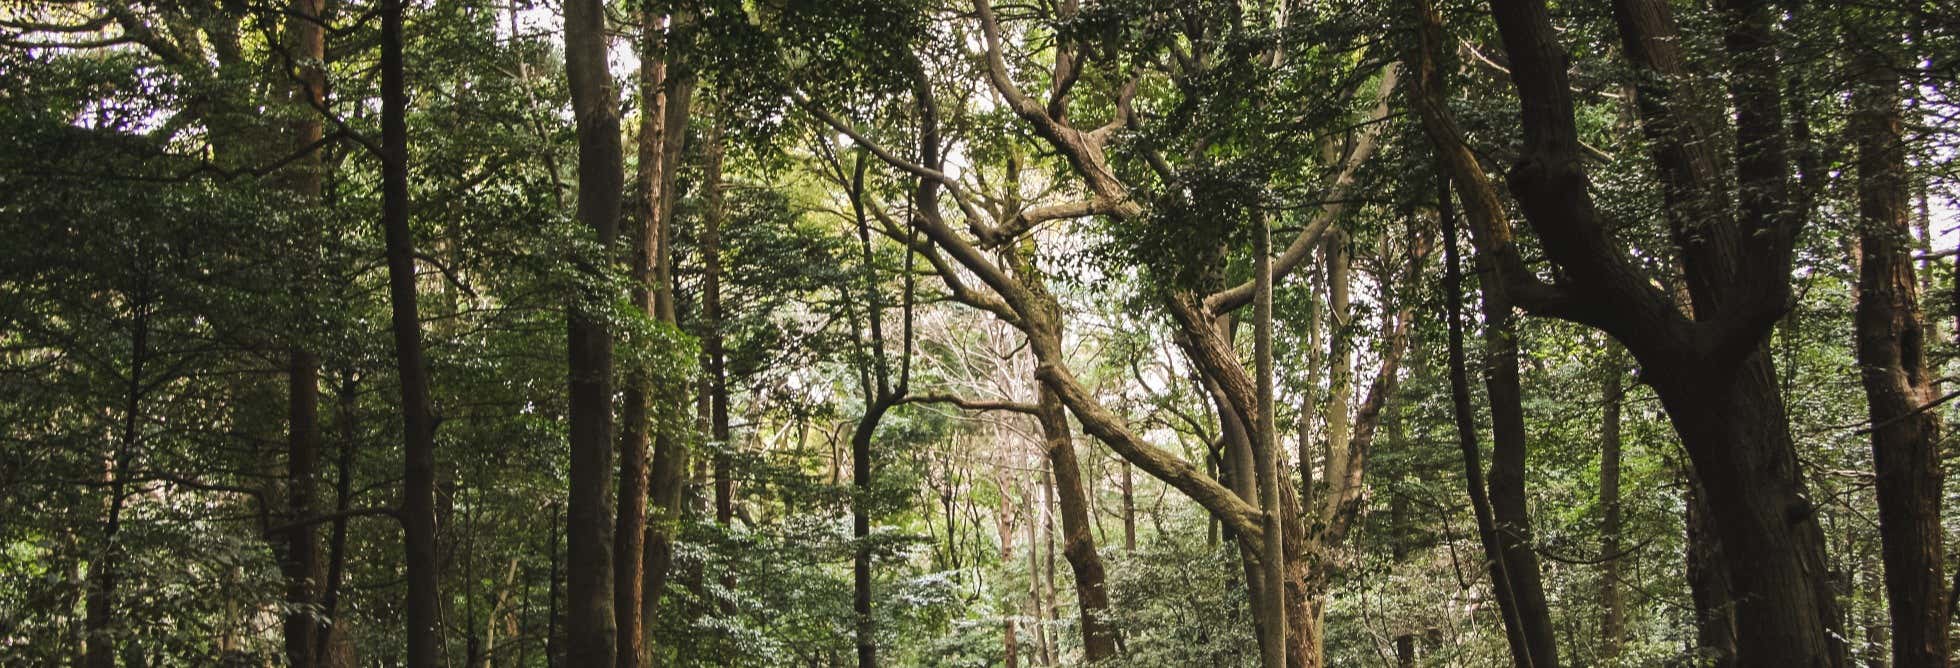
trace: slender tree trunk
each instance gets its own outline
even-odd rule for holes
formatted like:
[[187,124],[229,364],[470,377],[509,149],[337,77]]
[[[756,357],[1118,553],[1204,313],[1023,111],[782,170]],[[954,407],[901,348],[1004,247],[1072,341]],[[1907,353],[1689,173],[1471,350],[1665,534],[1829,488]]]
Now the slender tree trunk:
[[[704,268],[702,291],[703,353],[706,359],[706,381],[710,407],[710,434],[717,445],[712,467],[715,515],[718,524],[727,527],[733,519],[734,489],[729,451],[733,446],[730,429],[730,404],[723,337],[721,231],[725,216],[722,191],[724,151],[722,144],[723,113],[718,107],[705,144],[703,192],[706,207],[700,241]],[[721,585],[732,590],[734,583],[731,574],[725,574]]]
[[[573,666],[600,667],[616,664],[616,620],[613,609],[613,497],[612,340],[604,309],[610,301],[603,290],[584,290],[568,307],[570,491],[567,519],[568,559],[568,658]],[[577,128],[579,185],[576,218],[590,228],[600,249],[596,257],[581,258],[582,270],[595,277],[607,260],[607,251],[615,240],[621,203],[622,179],[617,99],[607,64],[608,39],[605,4],[596,0],[569,0],[564,4],[566,65]]]
[[121,529],[131,463],[141,442],[141,429],[146,367],[152,352],[150,347],[152,300],[148,279],[144,276],[135,290],[126,295],[131,316],[129,374],[126,380],[121,430],[105,473],[109,497],[105,502],[107,514],[103,526],[101,551],[91,559],[86,586],[84,620],[85,638],[83,663],[88,668],[115,668],[118,645],[115,638],[115,627],[123,622],[117,619],[115,600],[121,577]]
[[319,396],[318,388],[319,362],[315,354],[295,346],[288,354],[288,513],[293,526],[287,533],[281,566],[286,583],[286,603],[291,606],[282,623],[287,663],[293,668],[311,668],[316,662],[314,635],[318,630],[317,610],[308,609],[316,603],[320,581],[318,526],[312,519],[318,512],[314,506],[320,455]]
[[1136,548],[1137,529],[1136,525],[1133,466],[1127,461],[1119,462],[1121,473],[1123,521],[1124,529],[1124,547],[1126,552],[1134,552]]
[[409,219],[406,113],[407,101],[404,71],[403,0],[385,0],[382,13],[382,95],[383,227],[388,268],[392,322],[404,422],[404,494],[400,512],[404,533],[405,575],[408,588],[406,610],[407,665],[411,668],[437,668],[440,660],[442,638],[439,617],[435,492],[435,424],[417,304],[415,253]]
[[1261,627],[1268,637],[1262,644],[1262,664],[1268,668],[1285,668],[1288,656],[1286,586],[1287,576],[1285,542],[1281,521],[1279,457],[1274,413],[1272,277],[1270,222],[1262,216],[1255,234],[1255,263],[1256,283],[1254,303],[1255,365],[1258,404],[1252,417],[1253,449],[1260,506],[1264,515],[1264,535],[1260,553],[1265,593],[1258,601]]
[[1328,312],[1328,358],[1331,363],[1328,392],[1323,420],[1326,437],[1326,475],[1329,488],[1338,482],[1332,478],[1346,469],[1351,437],[1350,406],[1352,399],[1352,341],[1350,297],[1350,258],[1347,248],[1347,234],[1330,230],[1324,253],[1327,262]]
[[1052,390],[1042,385],[1039,389],[1038,417],[1043,432],[1049,463],[1053,473],[1063,532],[1063,553],[1073,572],[1080,616],[1085,661],[1093,664],[1116,656],[1117,633],[1107,620],[1109,603],[1103,566],[1090,530],[1092,519],[1086,505],[1085,490],[1064,407]]
[[1534,667],[1529,634],[1522,620],[1503,554],[1502,540],[1487,493],[1477,436],[1476,420],[1468,383],[1467,362],[1463,347],[1462,288],[1456,236],[1456,218],[1447,178],[1438,176],[1438,204],[1445,254],[1445,300],[1448,325],[1449,377],[1455,425],[1463,460],[1466,483],[1494,593],[1498,601],[1513,661],[1520,668]]
[[878,424],[890,407],[890,403],[881,399],[871,402],[855,428],[851,439],[853,500],[852,505],[853,538],[856,545],[853,558],[853,603],[857,664],[859,668],[877,667],[877,646],[872,606],[873,601],[870,536],[871,512],[869,505],[874,490],[871,445]]
[[[320,451],[318,355],[299,344],[288,350],[288,512],[295,525],[287,535],[282,564],[287,586],[286,596],[289,610],[284,621],[285,654],[291,668],[309,668],[319,661],[315,637],[321,630],[314,611],[306,609],[317,602],[320,587],[318,526],[307,521],[318,512],[314,507]],[[319,22],[324,16],[325,0],[293,0],[291,8],[295,16],[289,20],[293,56],[301,63],[293,97],[313,107],[325,106],[325,32]],[[322,189],[322,163],[317,145],[324,133],[320,115],[308,109],[292,124],[294,149],[306,152],[287,174],[287,184],[294,195],[308,206],[318,203]],[[299,283],[311,282],[311,275],[302,275]]]
[[1621,349],[1616,346],[1610,349],[1603,372],[1600,479],[1601,541],[1602,562],[1600,579],[1600,655],[1603,662],[1610,665],[1619,659],[1624,636],[1624,627],[1620,585],[1623,556],[1621,552],[1622,514],[1620,485],[1621,471],[1621,406],[1624,395],[1623,379],[1625,362]]
[[559,533],[559,528],[564,524],[559,518],[556,503],[546,505],[550,528],[546,552],[549,557],[546,623],[546,631],[544,640],[546,664],[548,668],[558,668],[564,665],[565,652],[563,645],[565,639],[561,632],[561,614],[559,604],[561,598],[562,566]]
[[[658,133],[643,134],[639,148],[643,160],[647,160],[650,151],[658,150],[658,182],[642,181],[641,188],[660,194],[643,214],[655,218],[652,233],[658,242],[653,263],[654,318],[672,327],[679,322],[673,292],[673,217],[677,175],[691,110],[693,80],[679,59],[668,49],[665,80],[658,93],[664,96],[664,109]],[[648,525],[645,553],[645,590],[642,606],[643,623],[652,628],[660,622],[656,615],[671,572],[674,528],[679,522],[688,493],[690,461],[689,445],[683,436],[663,427],[654,432],[650,493],[656,521]],[[679,418],[686,403],[684,386],[653,387],[649,396],[657,412]],[[649,94],[649,88],[642,87],[642,95]],[[676,24],[686,17],[674,17]],[[654,642],[647,642],[650,652]],[[657,34],[645,39],[656,40]]]
[[336,392],[341,436],[341,444],[336,463],[334,511],[336,515],[331,525],[325,579],[321,595],[321,619],[316,633],[314,655],[319,665],[334,668],[353,665],[343,648],[349,647],[346,631],[338,614],[348,550],[348,518],[345,514],[351,506],[353,491],[353,472],[359,437],[356,385],[351,379],[341,383]]
[[1854,86],[1851,130],[1856,142],[1861,256],[1855,322],[1858,358],[1869,409],[1887,603],[1891,614],[1893,663],[1900,668],[1947,666],[1948,654],[1941,518],[1943,473],[1940,449],[1941,427],[1938,411],[1930,409],[1936,397],[1928,370],[1913,262],[1909,179],[1902,125],[1901,84],[1894,65],[1873,48],[1865,48],[1853,55],[1860,79]]
[[[651,469],[649,458],[655,426],[653,401],[655,390],[646,369],[635,367],[628,370],[621,401],[619,508],[614,536],[614,614],[619,636],[616,668],[640,668],[649,658],[647,599],[658,597],[658,590],[647,587],[648,500]],[[638,76],[640,112],[638,132],[636,185],[640,194],[635,241],[629,267],[632,304],[650,318],[660,318],[655,295],[667,289],[658,282],[656,267],[665,265],[657,210],[666,194],[660,188],[665,165],[661,148],[664,124],[666,63],[660,52],[662,20],[642,10],[638,46],[641,68]]]
[[1509,589],[1534,667],[1558,666],[1556,638],[1541,580],[1525,489],[1526,439],[1519,368],[1517,336],[1512,306],[1501,285],[1497,285],[1488,260],[1478,261],[1485,329],[1483,372],[1492,424],[1491,464],[1488,478],[1489,500],[1499,540],[1499,558],[1503,560]]

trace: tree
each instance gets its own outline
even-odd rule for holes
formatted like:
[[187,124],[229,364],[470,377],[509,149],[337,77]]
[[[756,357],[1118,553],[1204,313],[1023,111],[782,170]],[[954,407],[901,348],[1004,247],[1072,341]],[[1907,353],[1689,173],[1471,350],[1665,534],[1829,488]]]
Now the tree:
[[[616,625],[612,600],[613,499],[612,340],[604,311],[610,304],[603,289],[589,285],[572,297],[568,307],[570,467],[570,502],[567,513],[569,662],[577,666],[606,666],[615,664]],[[594,244],[582,253],[581,264],[590,281],[599,282],[616,235],[623,185],[617,98],[607,66],[608,30],[603,2],[567,2],[565,21],[566,66],[578,129],[578,173],[577,218],[592,230]]]

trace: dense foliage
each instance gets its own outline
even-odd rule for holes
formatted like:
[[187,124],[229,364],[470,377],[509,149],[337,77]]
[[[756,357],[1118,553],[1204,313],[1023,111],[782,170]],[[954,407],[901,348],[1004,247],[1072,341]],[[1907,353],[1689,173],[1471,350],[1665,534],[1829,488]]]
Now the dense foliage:
[[[1944,2],[1877,3],[1110,0],[803,0],[95,2],[0,1],[0,665],[427,665],[412,641],[429,638],[449,666],[696,666],[1946,665],[1955,599],[1946,434],[1960,312],[1955,277],[1960,10]],[[426,381],[434,460],[433,511],[416,510],[416,408],[401,389]],[[433,526],[434,575],[410,568],[420,526]],[[433,587],[433,634],[418,630],[414,584]],[[609,189],[618,220],[592,221],[590,196]],[[612,355],[595,365],[580,332],[602,334]],[[567,389],[598,378],[607,391],[595,405]],[[605,63],[579,63],[579,40],[599,40]],[[407,54],[403,80],[388,78],[390,46]]]

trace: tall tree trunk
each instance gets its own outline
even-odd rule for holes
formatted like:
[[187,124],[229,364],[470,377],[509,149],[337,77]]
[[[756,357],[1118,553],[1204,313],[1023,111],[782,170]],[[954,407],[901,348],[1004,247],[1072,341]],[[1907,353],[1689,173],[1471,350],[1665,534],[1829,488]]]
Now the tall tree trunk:
[[[616,619],[613,613],[613,490],[612,340],[604,309],[611,302],[603,290],[586,290],[573,297],[568,309],[570,492],[567,519],[568,558],[568,657],[571,665],[585,667],[613,666],[616,658]],[[605,3],[595,0],[568,0],[564,5],[566,68],[577,126],[579,183],[576,218],[591,229],[599,250],[596,257],[580,258],[581,270],[597,278],[615,239],[621,204],[622,173],[617,100],[607,63],[608,44]]]
[[404,536],[405,576],[408,586],[406,609],[407,665],[411,668],[436,668],[440,660],[442,635],[439,624],[437,530],[435,499],[435,423],[417,303],[415,254],[409,220],[406,108],[407,100],[404,71],[403,0],[385,0],[382,12],[382,98],[383,226],[389,279],[392,325],[404,423],[404,468],[403,499],[400,511]]
[[[647,587],[647,519],[651,466],[649,458],[656,423],[653,402],[655,389],[645,368],[633,367],[627,372],[621,403],[618,512],[614,538],[614,614],[619,637],[616,668],[640,668],[649,657],[647,599],[657,597],[658,590]],[[665,165],[661,148],[664,124],[666,64],[661,54],[661,18],[642,10],[637,45],[640,58],[639,85],[640,120],[638,129],[636,186],[640,194],[634,247],[629,266],[631,303],[650,318],[660,319],[655,295],[665,291],[655,267],[665,264],[658,212],[665,195],[660,188]]]
[[336,462],[334,513],[327,550],[326,574],[320,598],[321,617],[315,639],[314,655],[318,664],[330,668],[352,667],[352,658],[342,649],[350,647],[347,632],[338,614],[348,550],[348,518],[345,514],[351,506],[353,493],[353,471],[359,436],[356,385],[353,380],[344,380],[336,390],[341,443]]
[[[1426,129],[1465,192],[1480,250],[1494,255],[1509,297],[1528,310],[1598,328],[1620,340],[1640,363],[1691,458],[1724,548],[1738,622],[1737,646],[1745,660],[1759,665],[1836,666],[1844,662],[1836,603],[1827,580],[1821,528],[1805,495],[1784,407],[1763,342],[1794,300],[1789,279],[1802,218],[1791,205],[1791,167],[1784,129],[1781,66],[1772,30],[1779,11],[1764,0],[1725,0],[1718,4],[1733,118],[1720,113],[1724,105],[1647,104],[1669,100],[1668,84],[1683,72],[1674,49],[1682,40],[1663,0],[1619,0],[1614,11],[1628,58],[1650,75],[1641,77],[1642,118],[1668,200],[1671,226],[1695,308],[1693,318],[1684,315],[1648,272],[1634,264],[1589,195],[1589,177],[1581,155],[1567,58],[1544,1],[1523,1],[1491,4],[1517,93],[1524,143],[1509,176],[1510,191],[1560,277],[1550,284],[1526,268],[1512,241],[1509,216],[1434,86],[1440,27],[1434,12],[1418,0],[1424,19],[1421,110]],[[1723,176],[1725,162],[1711,159],[1717,124],[1733,120],[1733,180]],[[1712,203],[1733,191],[1733,205]]]
[[1941,518],[1943,471],[1940,450],[1941,426],[1927,360],[1913,264],[1909,174],[1902,127],[1901,84],[1894,64],[1873,45],[1853,54],[1858,79],[1853,88],[1851,130],[1856,144],[1861,253],[1855,323],[1858,359],[1869,408],[1887,603],[1891,614],[1893,663],[1900,668],[1947,666],[1948,654]]
[[[306,609],[319,599],[320,577],[318,526],[309,520],[318,512],[314,507],[320,454],[319,397],[318,387],[319,363],[318,355],[296,343],[288,350],[288,512],[294,525],[286,537],[282,568],[287,586],[286,597],[289,608],[283,623],[286,658],[292,668],[309,668],[318,662],[315,637],[321,630],[314,611]],[[319,22],[324,18],[325,0],[292,0],[293,17],[287,22],[292,39],[291,50],[300,65],[293,97],[316,109],[325,105],[325,32]],[[294,122],[292,142],[296,150],[305,152],[287,175],[289,189],[306,207],[318,204],[322,189],[322,166],[317,145],[323,135],[322,116],[308,109]],[[311,282],[311,275],[299,276],[299,285]]]
[[105,500],[106,518],[103,524],[100,552],[90,559],[86,585],[84,620],[85,637],[83,661],[86,668],[115,668],[118,646],[115,627],[119,625],[115,601],[121,578],[122,547],[119,543],[131,464],[141,443],[141,429],[146,367],[152,352],[149,340],[151,334],[152,298],[148,277],[138,277],[138,287],[126,294],[130,315],[130,368],[126,381],[121,431],[109,459],[105,476],[110,496]]
[[[652,266],[655,318],[670,327],[678,323],[674,292],[673,214],[677,190],[676,181],[691,111],[693,79],[672,49],[664,49],[667,59],[664,85],[658,91],[664,98],[664,111],[657,134],[643,134],[638,148],[644,161],[650,151],[658,151],[658,182],[643,181],[641,187],[660,194],[642,214],[655,219],[651,232],[658,243]],[[645,553],[645,590],[642,606],[643,623],[652,629],[660,621],[656,615],[672,569],[673,529],[680,520],[689,485],[690,453],[686,438],[665,427],[654,430],[650,493],[657,520],[648,526]],[[681,384],[652,388],[649,397],[657,414],[672,416],[659,424],[675,424],[686,405],[686,390]],[[683,14],[672,19],[677,24],[687,18]],[[657,40],[657,34],[645,39]],[[655,643],[648,642],[649,652]]]
[[1556,638],[1542,584],[1524,482],[1527,449],[1519,368],[1519,352],[1512,305],[1502,286],[1497,284],[1489,259],[1480,255],[1478,262],[1484,323],[1484,349],[1483,372],[1492,424],[1491,464],[1488,476],[1489,500],[1499,540],[1498,558],[1503,560],[1507,581],[1533,667],[1558,666]]
[[[704,146],[703,195],[705,202],[704,222],[700,239],[704,269],[702,290],[703,354],[706,359],[705,375],[710,407],[710,436],[718,445],[712,465],[716,522],[726,527],[733,519],[734,487],[731,469],[730,397],[727,385],[726,356],[723,337],[721,231],[725,216],[722,191],[724,148],[722,144],[723,113],[718,105]],[[733,580],[725,578],[723,584],[732,588]]]
[[1451,197],[1448,177],[1438,177],[1438,204],[1445,256],[1445,299],[1448,334],[1449,378],[1454,420],[1463,461],[1466,483],[1494,593],[1497,599],[1513,661],[1520,668],[1534,667],[1529,633],[1522,618],[1503,554],[1502,540],[1487,492],[1477,437],[1476,419],[1468,382],[1467,361],[1463,346],[1462,283],[1457,247],[1455,211]]
[[1090,531],[1092,519],[1088,510],[1084,483],[1072,442],[1070,427],[1060,399],[1047,387],[1039,387],[1038,418],[1041,426],[1061,516],[1064,555],[1074,576],[1079,611],[1085,662],[1094,663],[1113,658],[1116,654],[1117,633],[1107,620],[1109,604],[1103,565]]
[[1330,230],[1324,252],[1327,264],[1328,310],[1329,385],[1323,417],[1326,450],[1325,455],[1327,484],[1330,488],[1337,483],[1335,472],[1345,470],[1351,437],[1350,407],[1352,399],[1352,341],[1350,297],[1350,256],[1347,249],[1347,234]]
[[308,609],[316,603],[321,579],[315,503],[320,449],[319,402],[319,361],[315,354],[296,346],[288,351],[288,512],[292,526],[287,533],[281,566],[286,583],[286,602],[290,607],[283,621],[284,649],[288,665],[293,668],[309,668],[316,663],[317,610]]
[[1264,517],[1264,534],[1260,554],[1265,595],[1258,599],[1261,630],[1268,636],[1262,644],[1262,664],[1268,668],[1285,668],[1288,656],[1286,586],[1287,574],[1284,532],[1281,523],[1279,456],[1276,434],[1277,425],[1274,413],[1272,275],[1270,221],[1261,215],[1255,235],[1255,265],[1256,283],[1254,303],[1256,406],[1251,420],[1258,496]]
[[1600,655],[1603,662],[1609,664],[1616,662],[1620,654],[1624,637],[1624,622],[1620,586],[1623,556],[1621,552],[1622,514],[1620,485],[1622,450],[1621,427],[1622,403],[1624,395],[1624,356],[1619,347],[1612,346],[1603,370],[1600,479],[1601,541],[1602,564],[1600,578]]
[[873,491],[873,475],[871,445],[878,424],[891,405],[885,400],[874,399],[858,422],[851,439],[852,467],[852,522],[855,547],[853,557],[853,609],[855,617],[855,637],[857,664],[858,668],[874,668],[877,664],[877,646],[872,606],[873,601],[870,536],[871,514],[870,503]]
[[1738,658],[1753,665],[1836,665],[1837,645],[1830,628],[1837,620],[1816,512],[1804,494],[1784,411],[1767,353],[1759,347],[1745,362],[1737,377],[1725,380],[1681,369],[1654,384],[1691,458],[1728,573],[1736,619]]

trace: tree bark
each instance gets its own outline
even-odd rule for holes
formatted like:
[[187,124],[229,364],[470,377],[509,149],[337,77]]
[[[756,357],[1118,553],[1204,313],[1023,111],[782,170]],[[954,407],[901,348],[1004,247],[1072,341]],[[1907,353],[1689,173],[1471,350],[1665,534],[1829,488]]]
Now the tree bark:
[[[1700,475],[1735,593],[1739,654],[1752,665],[1833,666],[1844,662],[1837,608],[1827,581],[1821,529],[1805,495],[1780,394],[1764,349],[1765,338],[1793,301],[1789,278],[1801,219],[1789,206],[1791,173],[1783,126],[1780,64],[1771,35],[1772,9],[1762,0],[1729,0],[1722,3],[1723,46],[1732,70],[1729,93],[1736,149],[1734,215],[1720,215],[1674,229],[1696,315],[1689,319],[1623,249],[1594,205],[1579,145],[1566,55],[1542,0],[1491,5],[1520,99],[1521,157],[1509,172],[1509,189],[1557,271],[1552,283],[1525,269],[1510,236],[1508,216],[1429,82],[1419,103],[1426,128],[1464,191],[1480,251],[1494,254],[1509,296],[1528,311],[1599,328],[1620,340],[1641,364]],[[1696,133],[1655,132],[1657,118],[1642,108],[1667,194],[1720,192],[1722,186],[1673,158]],[[1627,50],[1640,66],[1668,75],[1664,60],[1642,57],[1646,45],[1680,41],[1671,20],[1622,22]],[[1623,0],[1664,20],[1665,2]],[[1671,116],[1660,126],[1695,127],[1698,116]],[[1425,5],[1426,33],[1441,32]],[[1670,201],[1694,213],[1694,201]]]
[[1737,662],[1736,638],[1737,634],[1733,596],[1720,540],[1711,526],[1710,512],[1705,496],[1691,471],[1686,471],[1688,483],[1685,524],[1687,545],[1685,571],[1694,605],[1696,622],[1697,663],[1718,668],[1734,667]]
[[[660,168],[657,181],[642,181],[641,188],[660,194],[643,214],[655,219],[652,232],[657,242],[653,263],[652,287],[655,319],[672,327],[679,322],[673,292],[673,218],[677,173],[689,123],[694,80],[679,57],[668,48],[664,88],[664,111],[658,133],[646,134],[644,126],[639,149],[644,161],[649,151],[658,150]],[[665,427],[654,430],[650,491],[655,521],[648,526],[645,556],[645,592],[642,604],[642,622],[652,629],[660,622],[656,615],[671,571],[673,530],[678,525],[688,493],[691,452],[686,438]],[[686,403],[684,386],[651,387],[650,399],[657,408],[678,418]],[[683,14],[673,19],[677,24],[687,18]],[[650,652],[655,643],[648,642]]]
[[[647,601],[658,597],[659,589],[648,587],[648,506],[651,465],[649,458],[656,423],[653,403],[656,391],[646,369],[635,367],[627,372],[621,402],[618,511],[615,529],[613,603],[618,636],[617,668],[640,668],[649,657]],[[666,194],[661,189],[665,167],[661,139],[664,126],[666,63],[661,54],[661,19],[642,10],[637,45],[640,58],[639,85],[640,117],[638,131],[636,184],[641,197],[636,217],[637,227],[629,266],[630,298],[634,306],[651,319],[661,319],[655,295],[666,291],[655,268],[666,264],[658,213]]]
[[1273,327],[1272,301],[1273,281],[1271,254],[1270,221],[1264,216],[1259,216],[1255,239],[1255,287],[1254,310],[1255,344],[1255,372],[1257,387],[1257,404],[1251,417],[1258,496],[1264,516],[1264,534],[1260,554],[1265,593],[1257,602],[1262,631],[1268,636],[1262,644],[1262,664],[1268,668],[1285,668],[1288,658],[1286,587],[1287,573],[1283,531],[1281,525],[1279,458],[1274,410]]
[[85,587],[83,664],[87,668],[115,668],[118,646],[115,627],[123,622],[117,619],[116,597],[121,578],[122,547],[120,535],[131,464],[142,441],[142,419],[146,366],[152,354],[150,342],[153,296],[146,276],[137,279],[138,286],[125,294],[130,314],[130,365],[126,381],[121,429],[109,459],[105,475],[109,496],[104,502],[106,514],[102,529],[100,552],[91,558]]
[[873,478],[871,444],[878,424],[890,407],[888,402],[874,397],[852,433],[852,522],[855,547],[853,553],[853,606],[857,668],[873,668],[878,665],[876,631],[872,607],[873,603],[870,536],[871,511],[868,506],[873,492]]
[[1483,372],[1492,424],[1491,464],[1488,476],[1489,498],[1500,549],[1496,557],[1503,560],[1509,589],[1533,667],[1558,666],[1556,637],[1542,583],[1525,488],[1527,446],[1519,371],[1519,353],[1512,304],[1496,280],[1488,257],[1478,261],[1484,323],[1484,349]]
[[[323,631],[309,607],[317,602],[321,585],[318,525],[303,521],[316,515],[315,495],[320,454],[318,355],[297,343],[288,350],[288,513],[296,526],[287,534],[282,564],[289,610],[283,623],[286,658],[291,668],[310,668],[320,661],[316,636]],[[293,97],[316,109],[325,107],[325,32],[319,22],[324,16],[325,0],[293,0],[291,8],[295,16],[286,22],[292,38],[291,53],[300,64]],[[322,117],[309,108],[293,124],[292,146],[307,153],[298,159],[287,174],[287,186],[299,200],[309,206],[317,204],[322,190],[322,165],[316,145],[324,135]],[[301,284],[312,281],[311,275],[301,275]]]
[[1063,553],[1073,572],[1080,616],[1085,662],[1094,663],[1116,657],[1117,632],[1107,621],[1109,604],[1103,565],[1090,532],[1092,519],[1087,509],[1085,486],[1073,446],[1065,410],[1058,397],[1048,388],[1039,388],[1038,418],[1042,428],[1048,460],[1053,473],[1063,532]]
[[1620,585],[1622,566],[1622,514],[1620,485],[1622,456],[1621,421],[1622,402],[1624,397],[1624,358],[1619,348],[1611,347],[1603,371],[1600,478],[1601,544],[1602,563],[1600,578],[1600,654],[1602,662],[1610,664],[1618,660],[1624,639],[1624,619]]
[[1445,259],[1445,301],[1448,336],[1449,379],[1454,421],[1464,467],[1466,487],[1476,521],[1493,591],[1498,603],[1513,662],[1520,668],[1534,667],[1530,636],[1521,615],[1509,574],[1501,537],[1488,495],[1481,458],[1474,408],[1468,382],[1467,361],[1463,346],[1462,283],[1457,247],[1456,218],[1447,177],[1438,176],[1438,205]]
[[[721,230],[725,217],[722,192],[724,149],[722,143],[723,121],[721,110],[717,109],[713,123],[705,142],[703,193],[705,208],[700,242],[703,262],[702,306],[703,326],[702,344],[706,365],[705,374],[710,406],[710,436],[717,444],[712,466],[715,516],[717,523],[726,527],[733,519],[734,487],[731,469],[730,399],[727,384],[726,356],[723,336]],[[732,579],[723,584],[732,587]]]
[[1941,427],[1932,377],[1928,369],[1912,251],[1910,183],[1902,125],[1901,84],[1894,65],[1875,45],[1858,49],[1852,58],[1858,77],[1853,87],[1851,129],[1856,145],[1859,211],[1860,272],[1854,321],[1862,382],[1868,401],[1887,604],[1890,613],[1893,664],[1901,668],[1947,666],[1948,654],[1941,518],[1943,471],[1940,451]]
[[281,567],[286,583],[286,603],[291,607],[283,621],[283,641],[288,665],[293,668],[309,668],[316,663],[317,610],[308,609],[316,603],[321,579],[319,559],[318,524],[309,520],[319,513],[314,507],[320,455],[319,396],[318,386],[319,362],[316,355],[296,346],[288,351],[288,513],[294,525],[287,533]]
[[339,606],[348,552],[348,511],[351,506],[353,493],[353,471],[359,436],[356,387],[355,381],[346,380],[336,390],[341,444],[337,455],[334,511],[337,515],[331,524],[327,553],[326,573],[321,596],[321,619],[315,638],[314,655],[318,664],[330,668],[350,668],[353,662],[344,649],[350,647],[346,630],[340,623]]
[[[604,290],[587,289],[572,297],[568,310],[570,492],[567,519],[568,558],[568,659],[572,665],[599,667],[616,665],[616,625],[613,604],[613,495],[612,338],[604,310],[610,302]],[[598,246],[597,256],[580,258],[581,270],[596,278],[616,237],[623,183],[617,97],[607,65],[608,38],[604,3],[594,0],[568,0],[564,5],[566,69],[572,97],[578,140],[578,174],[577,219],[591,229]]]
[[409,217],[406,109],[407,103],[404,69],[403,0],[385,0],[382,12],[382,98],[383,226],[388,268],[392,323],[404,423],[404,479],[401,511],[408,592],[406,604],[407,665],[411,668],[436,668],[440,662],[441,646],[435,494],[435,422],[417,303],[416,262]]

